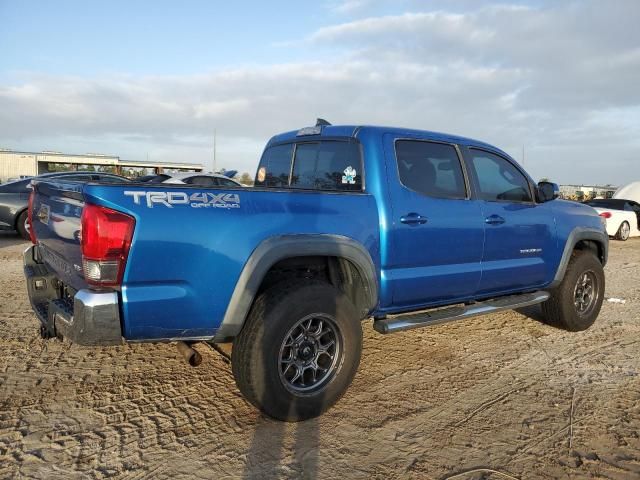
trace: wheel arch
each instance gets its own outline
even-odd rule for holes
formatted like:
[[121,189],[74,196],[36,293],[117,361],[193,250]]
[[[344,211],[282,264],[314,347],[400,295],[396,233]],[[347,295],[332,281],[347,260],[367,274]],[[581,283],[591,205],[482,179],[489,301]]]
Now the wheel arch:
[[606,265],[608,257],[608,247],[609,237],[605,232],[591,228],[577,227],[568,235],[560,262],[553,281],[549,286],[550,289],[560,284],[565,274],[571,256],[575,250],[592,250],[603,265]]
[[304,234],[271,237],[265,240],[254,250],[244,266],[227,307],[225,314],[213,341],[218,342],[228,341],[240,333],[250,309],[261,288],[267,274],[273,266],[284,260],[300,257],[332,257],[345,260],[356,268],[365,290],[364,309],[367,313],[374,309],[378,302],[378,287],[377,272],[370,254],[363,245],[349,237],[327,234]]

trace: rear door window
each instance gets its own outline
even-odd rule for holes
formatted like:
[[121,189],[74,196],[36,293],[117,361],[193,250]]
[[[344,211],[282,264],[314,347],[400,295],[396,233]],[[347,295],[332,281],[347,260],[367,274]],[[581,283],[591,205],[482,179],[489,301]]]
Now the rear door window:
[[456,150],[453,145],[417,140],[400,140],[395,143],[399,176],[403,186],[429,197],[452,199],[466,199],[466,188],[461,163]]

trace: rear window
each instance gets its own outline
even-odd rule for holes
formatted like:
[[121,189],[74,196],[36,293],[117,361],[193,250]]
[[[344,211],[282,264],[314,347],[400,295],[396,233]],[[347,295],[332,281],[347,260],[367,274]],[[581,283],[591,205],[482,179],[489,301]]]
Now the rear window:
[[356,142],[340,141],[320,141],[318,142],[306,142],[295,145],[289,144],[271,147],[265,151],[256,176],[256,186],[261,186],[331,191],[361,191],[363,186],[362,177],[362,166],[359,146]]
[[291,166],[292,155],[294,144],[287,144],[285,145],[280,145],[268,148],[264,153],[261,160],[256,177],[255,185],[260,186],[286,188],[289,184],[289,178]]
[[28,186],[32,179],[27,179],[25,180],[15,181],[0,185],[0,192],[5,193],[24,193],[29,191]]

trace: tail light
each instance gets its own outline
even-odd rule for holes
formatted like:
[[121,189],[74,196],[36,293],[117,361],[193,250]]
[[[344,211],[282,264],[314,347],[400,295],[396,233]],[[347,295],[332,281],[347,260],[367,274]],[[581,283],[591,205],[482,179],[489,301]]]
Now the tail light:
[[121,284],[135,226],[134,218],[121,212],[97,205],[86,204],[82,212],[81,223],[82,227],[81,234],[81,246],[84,277],[89,284],[100,286],[116,286]]
[[611,218],[612,215],[611,212],[603,212],[599,214],[599,216],[604,218],[607,219]]
[[33,204],[35,193],[33,186],[29,196],[28,203],[28,208],[27,221],[30,239],[33,244],[36,244],[37,240],[35,234],[35,230],[34,232],[32,217],[33,219]]

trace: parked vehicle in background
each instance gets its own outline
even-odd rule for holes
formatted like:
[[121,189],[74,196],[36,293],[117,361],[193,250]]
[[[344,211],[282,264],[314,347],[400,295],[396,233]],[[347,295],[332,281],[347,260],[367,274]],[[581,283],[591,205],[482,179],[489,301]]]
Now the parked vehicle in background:
[[[318,416],[340,399],[357,372],[362,346],[361,320],[372,317],[375,331],[387,334],[540,303],[546,320],[569,331],[587,330],[596,320],[604,297],[608,240],[601,217],[589,206],[557,199],[559,186],[545,181],[536,184],[508,154],[486,143],[452,135],[397,128],[361,126],[318,125],[277,135],[268,142],[259,164],[254,188],[205,187],[186,183],[100,185],[67,183],[54,179],[35,180],[30,210],[35,244],[23,254],[28,293],[44,338],[66,338],[81,345],[108,345],[129,342],[178,342],[178,349],[192,365],[200,362],[193,342],[232,343],[232,371],[240,392],[255,406],[274,418],[296,421]],[[55,214],[81,234],[63,242],[50,220]]]
[[640,181],[635,181],[621,187],[614,193],[613,198],[616,199],[622,199],[631,200],[640,203]]
[[634,201],[616,198],[617,199],[593,199],[584,203],[595,208],[599,215],[606,220],[606,227],[608,235],[618,240],[625,241],[631,237],[640,236],[640,204]]
[[171,177],[166,174],[151,174],[153,175],[148,175],[137,177],[132,178],[132,181],[140,183],[161,183],[165,180],[169,179]]
[[236,181],[222,174],[195,172],[178,172],[180,173],[163,174],[169,177],[160,183],[171,184],[183,184],[204,187],[214,187],[218,186],[227,187],[242,187],[243,185]]
[[[193,185],[206,187],[215,186],[244,186],[232,178],[233,175],[212,173],[192,172],[179,172],[175,173],[165,173],[143,176],[132,179],[134,182],[156,184],[160,183],[181,184]],[[230,171],[235,174],[237,171]]]
[[29,239],[29,228],[27,220],[27,211],[31,180],[37,179],[50,179],[57,178],[61,180],[71,181],[107,183],[118,183],[129,181],[125,178],[114,174],[95,172],[75,172],[54,172],[41,175],[37,177],[31,177],[0,185],[0,229],[7,230],[16,230],[24,239]]

